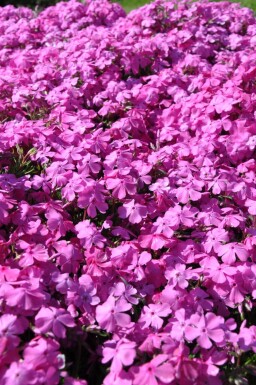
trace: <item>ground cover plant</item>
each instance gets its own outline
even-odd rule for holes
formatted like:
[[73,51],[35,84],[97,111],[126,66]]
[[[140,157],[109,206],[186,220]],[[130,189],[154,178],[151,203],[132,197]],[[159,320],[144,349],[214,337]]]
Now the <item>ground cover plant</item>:
[[72,0],[46,9],[37,15],[31,9],[8,6],[0,9],[0,279],[0,385],[164,385],[190,385],[253,384],[255,379],[256,343],[255,303],[256,293],[256,216],[255,159],[256,137],[255,111],[256,105],[256,20],[251,10],[226,2],[155,2],[127,15],[119,5],[102,0],[88,1],[86,5]]

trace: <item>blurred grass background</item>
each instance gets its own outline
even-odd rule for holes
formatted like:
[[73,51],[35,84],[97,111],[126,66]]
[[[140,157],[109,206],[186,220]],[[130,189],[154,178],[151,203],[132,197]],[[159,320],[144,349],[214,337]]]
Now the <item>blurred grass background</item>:
[[[37,6],[41,9],[42,9],[48,6],[53,5],[62,0],[0,0],[0,6],[4,6],[10,4],[17,6],[27,6],[33,8]],[[145,4],[150,2],[150,0],[111,0],[114,1],[118,1],[124,8],[124,9],[128,12]],[[248,7],[256,11],[256,0],[228,0],[232,2],[237,2],[241,4],[243,6]],[[220,0],[214,0],[217,1],[222,1]]]
[[[118,1],[124,8],[127,12],[131,11],[131,10],[139,7],[145,4],[150,2],[151,1],[143,0],[118,0]],[[250,8],[256,11],[256,0],[228,0],[231,2],[236,2],[241,4],[242,6]],[[222,1],[220,0],[213,0],[216,1]]]

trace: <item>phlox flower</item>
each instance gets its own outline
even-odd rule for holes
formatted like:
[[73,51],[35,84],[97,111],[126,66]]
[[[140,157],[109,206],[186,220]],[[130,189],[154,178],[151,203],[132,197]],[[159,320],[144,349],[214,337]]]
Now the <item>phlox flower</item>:
[[124,370],[123,370],[117,375],[114,371],[113,373],[111,372],[105,377],[103,385],[132,385],[132,376]]
[[35,317],[35,324],[37,333],[46,333],[51,332],[58,338],[66,338],[66,328],[69,327],[71,328],[75,326],[75,323],[73,319],[67,311],[61,308],[50,307],[46,308],[47,307],[42,307]]
[[117,326],[122,327],[126,327],[130,324],[131,320],[130,316],[124,312],[131,310],[131,304],[126,301],[122,299],[117,301],[113,296],[109,296],[106,302],[105,301],[102,305],[98,305],[96,309],[96,319],[102,329],[104,329],[109,332],[113,332]]
[[99,277],[103,276],[106,271],[106,270],[111,268],[111,264],[109,260],[107,255],[100,249],[94,248],[96,247],[92,247],[91,249],[86,251],[85,254],[87,264],[86,269],[87,273],[92,276]]
[[88,153],[87,154],[79,159],[80,161],[78,164],[78,171],[80,175],[84,176],[88,176],[91,174],[89,173],[96,174],[100,171],[101,167],[100,162],[100,158],[95,155]]
[[162,235],[163,234],[156,233],[152,233],[150,234],[144,235],[140,235],[139,240],[141,247],[147,249],[158,250],[164,247],[167,243],[167,238]]
[[59,349],[60,347],[57,341],[50,338],[45,338],[38,336],[29,342],[27,346],[25,347],[23,355],[24,357],[24,361],[28,368],[32,368],[34,372],[38,374],[39,379],[42,378],[46,385],[54,385],[58,384],[60,375],[59,371],[62,367],[63,363],[60,359]]
[[83,191],[79,192],[78,195],[78,207],[82,208],[86,208],[87,214],[92,218],[96,217],[97,213],[97,209],[100,213],[105,213],[108,207],[107,203],[105,201],[105,195],[106,191],[101,183],[97,182],[97,183],[92,180],[86,186]]
[[119,297],[119,298],[123,296],[127,301],[134,305],[138,304],[139,300],[135,296],[137,293],[137,291],[132,285],[128,284],[126,285],[122,282],[118,282],[114,287],[112,292],[114,296]]
[[[255,158],[256,142],[256,18],[252,11],[228,2],[213,3],[205,1],[155,1],[127,15],[119,4],[103,0],[69,0],[35,13],[24,7],[0,7],[0,317],[0,385],[85,385],[100,381],[104,385],[220,385],[239,372],[239,355],[243,364],[256,353],[254,316],[256,293],[256,162]],[[246,380],[238,376],[233,381]]]
[[11,314],[3,314],[0,318],[0,335],[3,336],[12,336],[22,334],[26,329],[28,327],[26,318],[19,318],[15,315]]
[[123,178],[118,178],[118,177],[106,179],[106,186],[108,190],[113,190],[112,193],[113,197],[120,199],[121,199],[125,198],[128,194],[132,197],[136,192],[136,186],[134,178],[130,176],[126,176]]
[[0,193],[0,220],[2,224],[6,224],[8,223],[8,219],[9,211],[7,211],[13,207],[13,206],[10,201],[9,203],[8,200],[6,196],[4,194]]
[[55,232],[59,232],[60,236],[64,236],[68,230],[69,230],[73,229],[72,222],[65,219],[63,215],[55,209],[52,208],[48,210],[47,211],[45,215],[47,219],[47,225],[50,231]]
[[103,248],[105,240],[105,239],[97,229],[95,225],[91,222],[89,220],[85,220],[83,221],[78,223],[75,227],[75,228],[78,233],[77,237],[80,239],[81,245],[88,249],[92,247],[93,245],[99,247],[99,248]]
[[48,297],[45,292],[39,289],[34,289],[26,286],[29,286],[24,284],[24,287],[14,287],[8,284],[3,284],[0,289],[0,298],[4,298],[9,306],[15,308],[19,308],[21,312],[26,311],[32,312],[39,309]]
[[118,211],[120,218],[128,218],[129,220],[132,224],[139,223],[147,216],[147,210],[146,206],[139,204],[135,203],[134,199],[123,204],[123,206],[118,209]]
[[118,341],[109,341],[104,344],[103,353],[103,357],[102,362],[105,363],[109,362],[111,359],[111,372],[118,373],[122,370],[123,366],[129,366],[133,363],[136,356],[136,343],[125,338],[123,338]]
[[235,242],[233,243],[228,243],[224,245],[221,245],[218,250],[218,255],[221,256],[223,262],[229,265],[233,264],[236,260],[236,258],[240,258],[238,259],[244,262],[248,260],[249,254],[244,245],[240,243]]
[[217,344],[223,341],[224,337],[224,331],[222,327],[224,320],[221,316],[217,316],[213,313],[208,313],[204,316],[200,316],[197,314],[191,316],[190,321],[190,325],[186,329],[185,336],[190,342],[196,338],[199,345],[204,349],[208,349],[212,347],[212,340]]
[[167,317],[171,312],[169,305],[166,303],[162,304],[149,304],[148,306],[144,306],[139,320],[143,328],[148,327],[151,325],[155,330],[159,330],[162,326],[164,321],[163,322],[163,318]]
[[214,257],[210,257],[204,262],[203,263],[204,271],[207,277],[211,277],[212,281],[218,284],[222,284],[226,282],[227,282],[227,276],[232,276],[236,274],[236,268],[223,263],[219,263],[217,259]]
[[49,256],[48,257],[47,249],[41,244],[35,244],[37,245],[30,244],[24,241],[20,241],[19,243],[19,247],[24,251],[21,255],[20,259],[19,264],[22,267],[33,265],[34,262],[45,262],[48,260]]
[[69,376],[66,376],[64,379],[64,380],[63,384],[66,385],[87,385],[87,381],[82,379],[75,379]]
[[73,305],[80,309],[85,314],[83,315],[91,319],[92,321],[93,317],[93,311],[92,306],[96,306],[100,303],[100,299],[97,295],[97,290],[90,276],[86,274],[84,274],[79,278],[78,282],[72,282],[67,293],[67,298],[66,302],[71,306]]
[[249,214],[254,215],[256,215],[256,200],[252,199],[250,199],[248,198],[245,203],[245,206],[249,208],[248,209]]
[[189,200],[193,201],[197,201],[201,199],[201,191],[200,193],[202,186],[198,183],[196,184],[189,184],[185,186],[179,187],[176,190],[176,195],[179,202],[185,204],[189,202]]
[[135,366],[131,369],[134,376],[134,380],[133,381],[134,385],[158,385],[158,380],[165,384],[171,383],[174,378],[174,370],[171,364],[167,362],[168,356],[163,354],[160,354],[149,362],[141,366]]
[[4,385],[20,385],[24,384],[33,385],[35,382],[35,378],[36,376],[36,380],[41,382],[43,379],[43,373],[39,373],[35,374],[35,372],[32,366],[27,365],[26,362],[20,362],[14,361],[6,371],[2,379]]
[[172,318],[169,322],[167,326],[167,329],[171,328],[170,334],[173,339],[177,341],[182,341],[185,337],[185,330],[187,326],[188,324],[189,326],[189,318],[186,314],[186,312],[184,308],[176,311],[175,310],[174,318]]
[[204,248],[207,253],[211,252],[212,250],[216,253],[218,253],[218,251],[223,242],[227,242],[229,239],[227,231],[223,230],[225,229],[218,228],[214,228],[214,229],[208,232],[207,233],[207,237],[205,242],[204,243]]
[[189,285],[188,279],[190,278],[188,269],[187,271],[186,269],[186,265],[179,263],[172,268],[168,268],[165,274],[165,277],[169,280],[169,284],[174,286],[178,285],[179,287],[184,289],[185,288]]

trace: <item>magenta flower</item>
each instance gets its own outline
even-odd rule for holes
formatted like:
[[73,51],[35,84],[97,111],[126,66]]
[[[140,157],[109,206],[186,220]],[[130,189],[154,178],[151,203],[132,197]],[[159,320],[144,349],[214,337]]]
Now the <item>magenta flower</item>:
[[124,312],[131,310],[131,304],[124,300],[118,300],[117,302],[113,296],[109,296],[106,302],[101,305],[98,305],[96,311],[96,319],[102,329],[104,329],[109,332],[113,332],[117,326],[122,327],[126,327],[130,324],[131,320],[130,316]]
[[27,366],[25,362],[18,362],[14,361],[6,371],[3,377],[2,376],[3,384],[6,385],[19,385],[26,384],[31,385],[35,383],[35,376],[38,381],[42,380],[42,378],[40,378],[40,373],[39,373],[35,375],[35,371],[34,371],[32,366]]
[[57,341],[50,338],[46,338],[38,336],[30,341],[26,347],[24,351],[24,359],[27,364],[32,366],[34,369],[38,368],[43,368],[47,369],[48,362],[51,362],[51,365],[57,367],[59,366],[58,359],[59,350],[60,346]]
[[137,290],[132,286],[128,284],[126,285],[122,282],[118,282],[113,289],[113,295],[120,298],[120,297],[124,297],[127,301],[134,305],[138,304],[139,300],[134,296],[137,294]]
[[73,227],[71,221],[69,221],[65,220],[62,214],[54,209],[49,209],[45,215],[48,220],[47,223],[49,230],[53,232],[57,231],[59,232],[61,236],[65,236],[65,235],[67,231],[72,229]]
[[7,198],[6,200],[6,196],[1,193],[0,194],[0,222],[3,224],[7,224],[8,222],[8,218],[9,212],[7,211],[13,207],[13,205],[10,201],[9,202]]
[[185,337],[185,331],[188,324],[189,326],[189,319],[186,315],[186,311],[183,308],[176,311],[174,319],[171,319],[170,322],[167,327],[170,326],[171,326],[171,330],[170,334],[173,339],[179,341],[183,340]]
[[122,371],[123,366],[129,366],[133,363],[136,356],[136,343],[127,339],[123,338],[118,341],[112,341],[104,343],[103,353],[103,357],[102,362],[105,363],[112,361],[111,365],[111,369],[114,373],[118,373]]
[[77,237],[80,239],[81,245],[88,249],[92,247],[94,245],[100,248],[103,248],[104,246],[105,239],[100,233],[97,229],[95,225],[88,220],[84,220],[84,221],[78,223],[75,227],[75,228],[78,233]]
[[166,212],[164,217],[168,220],[168,222],[173,229],[177,230],[181,224],[187,227],[192,227],[195,223],[195,217],[198,211],[194,208],[184,206],[183,209],[181,206],[177,205],[174,208],[170,209]]
[[90,181],[81,192],[78,193],[78,204],[77,202],[78,207],[82,208],[86,208],[87,214],[92,218],[96,217],[97,213],[97,209],[100,213],[105,213],[107,210],[108,206],[105,201],[105,195],[106,191],[101,183],[93,182],[95,181],[91,180]]
[[244,244],[239,243],[235,242],[233,243],[229,243],[220,246],[218,251],[218,255],[221,256],[223,262],[229,265],[233,264],[236,260],[236,258],[237,258],[242,261],[247,261],[249,254]]
[[146,218],[147,214],[147,207],[140,204],[136,204],[134,199],[123,204],[123,206],[118,209],[118,211],[120,218],[128,218],[129,220],[132,224],[139,223],[141,222],[143,218]]
[[32,311],[37,310],[41,307],[48,297],[48,295],[37,288],[35,289],[24,286],[25,287],[14,287],[8,284],[3,284],[0,290],[0,297],[4,298],[8,306],[15,308],[19,308],[21,312],[26,311]]
[[0,317],[0,335],[3,336],[11,336],[18,335],[24,333],[24,332],[28,326],[26,318],[22,318],[18,319],[16,315],[10,314],[5,314]]
[[134,375],[134,379],[133,381],[134,385],[158,385],[160,381],[165,384],[171,383],[174,379],[175,375],[174,374],[174,369],[171,364],[167,362],[168,356],[163,354],[160,354],[148,363],[141,366],[135,366],[132,371]]
[[128,193],[131,197],[132,196],[136,193],[136,186],[134,178],[130,176],[126,176],[123,178],[117,178],[119,177],[114,178],[110,178],[106,179],[106,186],[108,190],[113,190],[112,193],[113,197],[120,199],[121,199],[125,198]]
[[152,233],[154,234],[142,235],[139,238],[139,240],[141,247],[148,249],[148,248],[154,250],[158,250],[164,247],[167,243],[167,239],[162,235],[157,233]]
[[30,244],[24,241],[20,241],[22,242],[19,242],[19,247],[24,250],[20,258],[19,265],[22,267],[33,265],[34,262],[46,262],[49,258],[47,251],[47,250],[42,244],[38,244],[36,245]]
[[193,201],[197,201],[201,199],[201,192],[200,192],[203,185],[204,184],[198,183],[194,183],[196,184],[189,184],[185,186],[180,187],[176,189],[176,195],[179,202],[185,204],[189,202],[189,200]]
[[35,317],[35,324],[37,333],[46,333],[51,332],[58,338],[66,338],[66,328],[69,327],[71,328],[75,326],[75,323],[73,319],[67,311],[61,308],[50,307],[46,308],[47,307],[42,307]]
[[218,251],[223,242],[227,242],[229,240],[228,235],[228,234],[224,229],[218,228],[216,228],[208,232],[207,233],[207,238],[205,242],[204,243],[204,248],[207,253],[211,252],[212,250],[216,253],[218,253]]
[[256,18],[252,11],[228,2],[213,3],[205,1],[155,1],[127,14],[119,4],[106,0],[63,1],[38,13],[24,7],[0,7],[0,322],[0,385],[85,385],[94,383],[95,368],[99,369],[100,381],[105,385],[218,385],[229,381],[225,374],[238,373],[239,359],[243,365],[256,351],[256,330],[254,319],[256,292],[256,159],[256,89],[255,78]]
[[159,330],[162,326],[164,321],[163,322],[163,318],[167,317],[171,312],[170,308],[168,304],[164,303],[165,304],[149,304],[148,306],[144,306],[139,320],[143,328],[149,327],[151,325],[155,330]]
[[222,342],[224,338],[224,330],[222,329],[223,323],[223,317],[217,316],[213,313],[208,313],[204,316],[200,316],[196,314],[190,317],[190,324],[186,327],[185,336],[187,340],[191,341],[197,338],[197,342],[202,348],[207,349],[211,348],[213,340],[217,344]]
[[179,287],[184,289],[184,288],[188,287],[189,284],[188,279],[190,278],[188,269],[187,271],[186,269],[186,265],[178,263],[177,265],[176,263],[174,268],[168,268],[165,274],[165,276],[169,281],[170,284],[174,286],[178,285]]
[[212,281],[218,284],[222,284],[226,282],[227,282],[227,276],[232,276],[236,274],[236,268],[230,266],[223,263],[219,263],[217,259],[214,257],[210,257],[206,262],[204,266],[204,270],[206,275],[211,277]]

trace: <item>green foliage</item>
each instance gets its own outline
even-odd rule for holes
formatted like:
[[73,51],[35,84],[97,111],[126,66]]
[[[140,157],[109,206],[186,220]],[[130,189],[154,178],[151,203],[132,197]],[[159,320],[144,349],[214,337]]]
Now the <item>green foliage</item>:
[[42,166],[36,162],[32,161],[30,157],[36,153],[36,149],[34,148],[27,149],[27,150],[17,144],[10,153],[0,156],[0,159],[5,159],[7,162],[6,167],[2,167],[0,173],[4,173],[13,174],[17,177],[21,177],[27,175],[33,175],[40,174],[42,170]]

